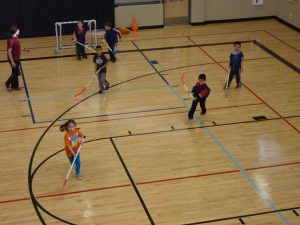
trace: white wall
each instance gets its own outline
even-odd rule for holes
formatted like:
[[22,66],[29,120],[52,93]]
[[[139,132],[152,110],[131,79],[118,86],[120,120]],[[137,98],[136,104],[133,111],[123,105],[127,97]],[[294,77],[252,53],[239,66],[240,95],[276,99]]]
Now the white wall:
[[261,6],[253,6],[252,0],[205,0],[205,20],[207,21],[220,20],[231,19],[248,18],[255,17],[274,16],[276,12],[277,6],[277,0],[264,0],[264,4]]
[[131,27],[132,20],[135,16],[137,19],[138,26],[142,27],[153,26],[160,26],[164,24],[164,19],[163,4],[149,4],[147,5],[136,5],[120,6],[115,8],[115,19],[116,27]]
[[300,0],[264,0],[264,4],[261,6],[252,6],[252,0],[191,0],[191,23],[199,23],[207,21],[234,19],[246,18],[257,17],[276,16],[299,28],[300,28]]
[[[300,28],[300,0],[264,0],[264,5],[260,6],[252,6],[252,0],[191,0],[191,23],[199,23],[207,21],[234,19],[257,17],[276,16],[299,28]],[[164,11],[163,4],[151,4],[147,5],[120,6],[115,8],[115,19],[117,27],[123,26],[130,27],[133,17],[136,16],[138,21],[138,26],[142,27],[164,25]]]

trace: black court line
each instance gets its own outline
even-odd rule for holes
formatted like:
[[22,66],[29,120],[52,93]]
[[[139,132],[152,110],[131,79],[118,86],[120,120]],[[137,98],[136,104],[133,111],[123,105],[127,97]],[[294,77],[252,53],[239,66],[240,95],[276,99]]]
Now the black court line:
[[237,216],[230,217],[226,217],[222,218],[209,220],[196,222],[183,224],[184,225],[191,225],[204,224],[217,222],[229,220],[234,220],[242,218],[257,216],[268,214],[276,213],[280,212],[291,211],[297,209],[299,209],[300,207],[294,207],[292,208],[288,208],[276,210],[271,211],[267,211],[258,213],[248,214]]
[[[220,146],[227,158],[229,158],[232,163],[237,167],[247,180],[251,183],[253,187],[260,196],[275,210],[277,210],[276,206],[273,203],[270,199],[266,198],[263,192],[261,193],[260,189],[258,188],[256,183],[249,176],[240,165],[238,161],[237,161],[228,154],[230,154],[222,145],[217,139],[211,131],[207,130],[207,128],[206,127],[206,131],[216,143],[220,145]],[[160,71],[155,67],[144,53],[143,51],[139,52],[142,54],[146,61],[148,61],[149,65],[155,70],[160,77],[167,85],[171,90],[169,82],[162,76]],[[279,212],[278,213],[279,215],[282,220],[287,224],[289,224],[288,223],[285,217]],[[179,93],[174,92],[172,88],[172,90],[173,94],[177,96],[180,100],[181,99],[183,98],[177,94]],[[205,122],[200,118],[200,124],[205,126],[206,125],[201,123],[203,123]],[[132,42],[136,47],[138,50],[138,46],[134,42]],[[254,41],[250,41],[253,42],[254,44]],[[186,104],[185,102],[182,103]],[[195,42],[194,45],[196,45]]]
[[292,210],[295,215],[298,216],[299,216],[298,212],[296,210]]
[[281,39],[269,32],[265,30],[262,31],[264,32],[270,36],[278,40],[290,48],[291,48],[298,52],[299,54],[300,52],[300,50],[299,50],[285,41]]
[[34,113],[31,102],[30,97],[29,91],[27,86],[24,72],[23,71],[22,64],[20,61],[20,69],[21,75],[24,85],[26,96],[28,104],[31,117],[33,123],[36,123],[36,119],[35,118]]
[[[92,94],[83,99],[76,103],[66,110],[55,119],[46,129],[42,134],[38,140],[33,150],[32,154],[30,158],[28,173],[28,184],[30,196],[34,208],[40,220],[44,225],[46,223],[45,222],[40,212],[40,210],[42,210],[49,215],[53,217],[53,215],[51,214],[40,205],[37,200],[33,192],[33,187],[32,189],[33,183],[33,178],[34,174],[32,172],[32,167],[34,158],[40,144],[46,134],[55,123],[56,122],[68,112],[74,108],[81,103],[97,94],[97,92],[96,92]],[[138,77],[125,81],[121,82],[112,86],[116,86],[129,81],[132,80],[140,78]],[[167,130],[169,131],[164,131],[167,132],[176,131],[178,130]],[[157,133],[164,133],[162,132],[152,132],[152,134]],[[281,117],[279,118],[274,118],[277,119],[282,119],[285,117]],[[142,134],[135,134],[134,136],[142,135]],[[269,120],[265,120],[263,121],[268,121],[272,119],[267,119]],[[65,221],[59,218],[58,218],[59,220],[63,221]],[[145,135],[148,133],[144,133],[143,135]],[[141,77],[145,76],[144,74],[143,76],[139,76]],[[295,116],[293,117],[297,117],[299,116]],[[254,122],[256,121],[252,121],[250,122]],[[199,128],[203,128],[205,127],[201,127]],[[96,140],[100,140],[102,139],[98,139]],[[290,117],[288,118],[293,118],[291,117]],[[120,136],[118,137],[123,137],[121,136]],[[127,137],[129,136],[128,134]]]
[[[156,72],[157,76],[158,74],[162,80],[168,85],[170,85],[169,83],[163,75],[161,75],[161,74],[158,70],[150,61],[146,56],[144,53],[144,52],[141,48],[140,50],[138,46],[133,40],[132,43],[137,49],[144,58],[149,64]],[[195,47],[192,45],[188,45],[186,46]],[[173,47],[172,48],[173,50]]]
[[116,145],[113,139],[114,138],[110,138],[111,144],[112,144],[117,155],[128,177],[131,183],[131,184],[135,191],[145,212],[146,213],[149,220],[152,225],[156,225],[155,224],[149,211],[138,189],[127,167]]
[[[122,40],[121,42],[141,41],[154,40],[164,39],[179,38],[191,37],[204,36],[224,35],[229,34],[246,33],[258,32],[265,31],[260,29],[261,30],[257,30],[239,31],[228,32],[214,33],[201,34],[189,35],[174,36],[158,37],[152,38],[134,39]],[[38,47],[26,48],[29,49],[39,49],[52,48],[56,48],[56,45],[52,46],[44,46]],[[0,51],[6,51],[8,50],[2,49]]]
[[[161,111],[165,111],[175,109],[181,109],[185,107],[178,106],[178,107],[161,108],[155,109],[143,110],[137,111],[125,112],[117,113],[105,114],[92,116],[78,117],[77,117],[72,118],[76,120],[79,119],[98,118],[105,117],[121,115],[128,115],[141,113],[154,112]],[[45,121],[40,121],[36,123],[40,123],[53,122],[49,120],[43,120]],[[60,119],[57,121],[64,121],[68,119],[66,119]]]
[[245,223],[242,218],[239,218],[239,220],[241,224],[245,224]]
[[[150,134],[164,133],[176,131],[190,130],[193,129],[200,129],[204,128],[202,125],[201,127],[197,127],[183,128],[174,130],[158,131],[142,133],[130,135],[123,135],[111,137],[98,138],[96,139],[86,141],[88,142],[86,143],[91,142],[102,140],[110,140],[111,138],[115,139],[120,138],[124,138],[133,136],[152,135]],[[37,172],[44,163],[59,153],[64,151],[64,149],[62,149],[52,154],[42,161],[35,169],[32,173],[32,180]],[[60,221],[64,222],[65,220],[62,219],[52,214],[45,209],[35,200],[36,204],[45,212],[54,218],[55,218]],[[244,121],[235,123],[227,124],[219,124],[218,126],[228,125],[244,123],[257,122],[263,122],[261,121],[256,121],[253,120],[249,121]],[[270,120],[279,120],[283,118],[274,118],[272,119],[267,119]],[[292,116],[288,118],[291,118],[300,117],[300,115],[298,116]],[[67,221],[64,223],[71,224],[75,224]],[[212,126],[207,126],[210,127]],[[240,217],[242,216],[237,216]]]
[[[118,113],[110,114],[96,115],[90,116],[76,117],[72,119],[80,119],[95,118],[111,116],[118,115],[130,114],[146,112],[156,111],[172,109],[177,109],[184,108],[183,106],[181,107],[175,107],[171,108],[157,109],[141,111],[130,112]],[[208,63],[204,63],[196,64],[185,66],[177,67],[169,69],[163,70],[161,71],[167,71],[176,70],[176,69],[192,67],[204,65],[211,65],[215,64],[215,62],[212,62]],[[141,78],[149,76],[156,74],[156,72],[152,72],[138,77],[132,78],[128,80],[121,82],[123,83]],[[272,56],[270,57],[264,57],[258,58],[246,59],[243,61],[252,61],[264,59],[273,59],[274,57]],[[36,121],[36,123],[45,123],[52,122],[52,120],[44,120],[40,121]],[[222,61],[218,63],[226,63],[230,61],[228,61]],[[57,121],[64,121],[67,119],[60,119]],[[26,100],[20,100],[20,102],[27,101],[29,100],[24,99]],[[183,100],[189,100],[189,98],[185,99]],[[181,85],[175,85],[176,87]]]
[[264,50],[264,51],[268,53],[281,62],[293,70],[298,73],[300,73],[300,68],[299,68],[282,57],[280,56],[276,53],[270,49],[266,47],[266,46],[255,40],[252,42],[257,46]]
[[[146,51],[153,51],[168,50],[175,49],[188,48],[201,47],[210,46],[232,44],[232,42],[222,42],[218,43],[211,43],[195,45],[183,45],[166,47],[162,47],[146,49],[140,49],[128,50],[118,51],[118,54],[125,53],[139,52]],[[73,54],[70,54],[66,55],[54,56],[38,57],[21,59],[21,61],[26,61],[43,60],[48,59],[67,58],[74,57],[77,55]],[[254,42],[251,40],[245,40],[247,41],[242,41],[242,43],[249,43]],[[0,63],[6,63],[9,61],[7,60],[0,60]],[[90,53],[86,55],[93,55],[93,53]],[[108,54],[108,52],[103,52],[106,54]]]

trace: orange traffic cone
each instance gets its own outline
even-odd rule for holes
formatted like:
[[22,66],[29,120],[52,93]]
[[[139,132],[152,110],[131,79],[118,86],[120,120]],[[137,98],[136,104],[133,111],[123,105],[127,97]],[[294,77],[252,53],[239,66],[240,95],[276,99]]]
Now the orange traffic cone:
[[138,30],[137,21],[136,17],[134,17],[132,23],[131,30],[133,31],[137,31]]

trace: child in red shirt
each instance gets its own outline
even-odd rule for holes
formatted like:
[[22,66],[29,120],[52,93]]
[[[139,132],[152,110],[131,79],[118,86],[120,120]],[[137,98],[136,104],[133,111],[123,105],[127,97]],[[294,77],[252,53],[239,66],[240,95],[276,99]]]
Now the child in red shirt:
[[[60,126],[60,131],[64,132],[65,130],[66,132],[64,138],[66,154],[71,164],[73,163],[75,156],[79,149],[80,145],[82,145],[84,141],[84,136],[82,132],[81,133],[77,127],[76,129],[76,123],[74,120],[70,119],[67,122]],[[80,158],[80,152],[79,152],[75,162],[75,166],[76,176],[80,181],[82,178],[80,174],[80,169],[81,165]]]

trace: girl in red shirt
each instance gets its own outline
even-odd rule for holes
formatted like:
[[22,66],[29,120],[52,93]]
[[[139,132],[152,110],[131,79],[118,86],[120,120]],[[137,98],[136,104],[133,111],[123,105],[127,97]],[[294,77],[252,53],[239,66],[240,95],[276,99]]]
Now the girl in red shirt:
[[[64,132],[65,130],[66,132],[64,138],[66,154],[71,164],[73,163],[75,156],[79,149],[80,145],[82,145],[84,141],[84,136],[82,132],[81,133],[77,127],[76,129],[76,123],[74,120],[70,119],[67,122],[60,126],[60,131]],[[80,174],[80,169],[81,165],[80,158],[80,152],[79,152],[75,162],[75,166],[76,176],[80,181],[82,178]]]

